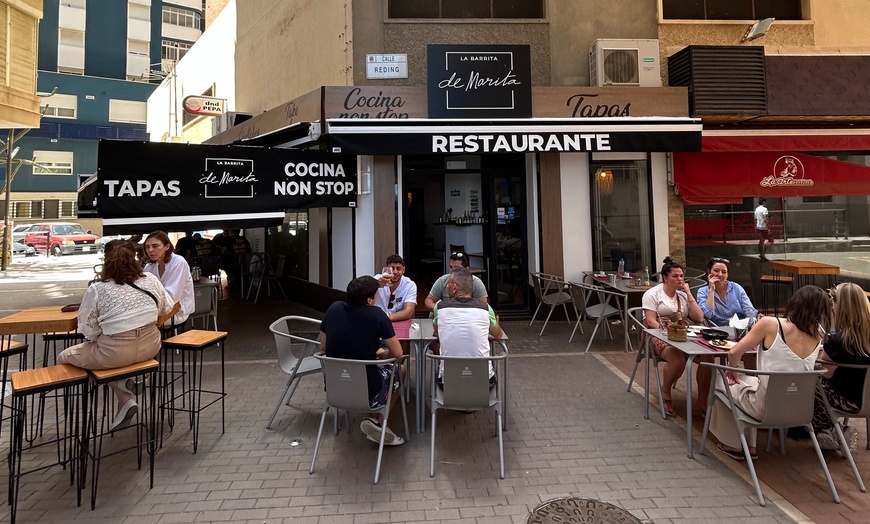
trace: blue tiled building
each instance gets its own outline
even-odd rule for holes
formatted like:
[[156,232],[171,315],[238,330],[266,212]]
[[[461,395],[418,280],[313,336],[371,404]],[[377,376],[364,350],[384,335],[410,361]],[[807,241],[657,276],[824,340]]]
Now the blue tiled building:
[[[32,159],[38,166],[22,166],[12,181],[12,219],[18,223],[31,221],[76,218],[76,192],[82,179],[96,172],[98,140],[105,139],[148,140],[146,129],[146,101],[159,82],[204,30],[204,0],[177,0],[170,2],[155,0],[45,0],[39,36],[37,91],[45,108],[39,129],[33,129],[15,144],[19,147],[17,158]],[[88,226],[99,229],[99,224],[92,224]]]

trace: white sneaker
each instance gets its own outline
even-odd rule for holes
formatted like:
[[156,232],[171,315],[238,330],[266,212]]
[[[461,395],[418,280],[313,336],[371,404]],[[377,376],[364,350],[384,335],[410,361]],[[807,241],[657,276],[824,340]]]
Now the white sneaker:
[[858,438],[858,434],[856,430],[851,426],[846,426],[843,430],[844,436],[847,443],[851,451],[853,452],[857,451]]
[[[369,440],[375,443],[380,443],[380,440],[382,428],[378,422],[371,418],[368,417],[363,419],[360,425],[361,430]],[[391,446],[396,446],[404,444],[404,439],[395,434],[387,425],[384,437],[384,445]]]
[[824,430],[817,433],[816,436],[819,446],[823,450],[838,450],[840,446],[837,438],[834,434],[833,428]]

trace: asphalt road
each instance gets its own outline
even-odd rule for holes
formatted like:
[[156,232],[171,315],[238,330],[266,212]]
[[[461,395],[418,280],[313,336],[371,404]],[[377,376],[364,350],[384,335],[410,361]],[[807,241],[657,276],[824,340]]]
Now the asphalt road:
[[102,254],[92,254],[70,255],[59,257],[14,257],[6,272],[0,272],[0,316],[5,316],[13,312],[30,307],[49,305],[62,305],[80,302],[88,282],[94,277],[94,266],[101,263]]

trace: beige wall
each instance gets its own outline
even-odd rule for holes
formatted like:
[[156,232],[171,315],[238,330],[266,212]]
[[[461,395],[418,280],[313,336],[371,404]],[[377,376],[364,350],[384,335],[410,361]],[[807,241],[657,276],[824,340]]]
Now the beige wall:
[[589,85],[589,47],[597,38],[628,39],[648,39],[657,38],[657,18],[656,3],[647,1],[627,0],[610,0],[603,2],[548,0],[546,5],[550,28],[552,65],[551,65],[552,85]]
[[813,0],[812,5],[812,16],[814,20],[815,45],[821,48],[860,46],[870,46],[870,33],[867,29],[867,24],[870,19],[870,3],[866,0]]
[[7,0],[0,2],[0,129],[9,128],[31,128],[40,126],[39,99],[36,95],[36,62],[38,21],[42,16],[42,0]]
[[236,57],[236,110],[258,114],[324,85],[348,85],[351,80],[351,40],[350,3],[343,0],[237,0],[238,23]]

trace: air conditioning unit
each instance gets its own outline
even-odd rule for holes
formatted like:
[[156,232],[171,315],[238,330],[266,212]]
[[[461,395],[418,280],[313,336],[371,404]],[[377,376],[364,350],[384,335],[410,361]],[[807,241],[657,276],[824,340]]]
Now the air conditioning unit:
[[662,87],[658,39],[598,39],[590,47],[589,52],[590,74],[590,85],[595,86],[627,86]]

